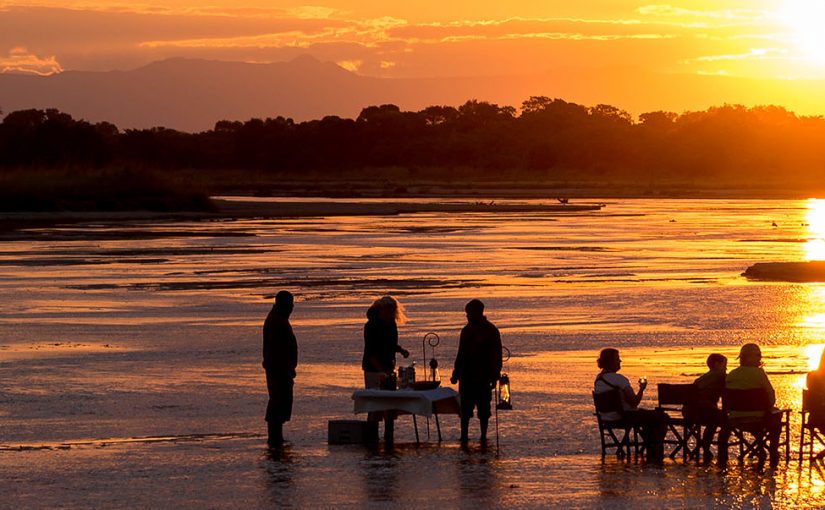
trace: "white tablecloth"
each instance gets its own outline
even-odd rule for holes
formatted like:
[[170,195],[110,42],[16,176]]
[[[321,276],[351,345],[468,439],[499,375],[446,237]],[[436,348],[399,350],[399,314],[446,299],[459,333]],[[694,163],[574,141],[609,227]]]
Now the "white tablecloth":
[[367,389],[355,391],[352,396],[355,413],[376,412],[392,410],[429,417],[435,414],[460,414],[459,394],[451,388],[435,388],[437,389],[423,391],[405,390],[393,391],[389,390]]

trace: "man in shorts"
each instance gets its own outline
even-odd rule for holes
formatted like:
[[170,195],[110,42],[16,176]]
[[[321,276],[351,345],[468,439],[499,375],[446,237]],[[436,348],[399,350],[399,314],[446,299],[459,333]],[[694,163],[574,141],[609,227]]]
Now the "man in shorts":
[[467,444],[469,423],[475,407],[480,424],[480,443],[486,446],[488,423],[491,412],[491,394],[500,376],[502,365],[502,345],[499,330],[484,316],[484,305],[479,299],[473,299],[464,306],[468,322],[461,332],[458,350],[451,379],[452,385],[458,382],[461,401],[461,444]]

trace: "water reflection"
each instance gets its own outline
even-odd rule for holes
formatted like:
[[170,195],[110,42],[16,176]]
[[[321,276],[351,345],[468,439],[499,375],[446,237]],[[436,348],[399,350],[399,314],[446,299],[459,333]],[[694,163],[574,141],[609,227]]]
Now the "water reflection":
[[784,470],[779,474],[770,470],[764,470],[752,465],[745,464],[735,466],[729,469],[722,478],[722,495],[716,502],[730,508],[772,508],[777,490],[778,479],[787,483],[788,470]]
[[598,478],[599,499],[604,503],[624,499],[632,496],[634,487],[638,484],[633,475],[639,470],[637,466],[629,465],[621,461],[612,462],[612,460],[602,464],[597,474]]
[[[217,493],[226,479],[255,484],[257,500],[247,506],[433,507],[433,496],[446,508],[524,506],[602,507],[605,502],[640,508],[711,506],[717,501],[792,507],[797,501],[825,504],[822,475],[804,468],[799,482],[795,463],[772,485],[750,467],[734,467],[730,474],[669,461],[664,470],[618,463],[601,468],[591,394],[598,348],[619,345],[628,360],[623,372],[633,380],[645,373],[652,382],[643,406],[656,407],[656,383],[688,383],[706,371],[705,360],[711,351],[727,354],[732,369],[741,343],[759,341],[780,407],[792,408],[791,443],[798,448],[801,389],[825,342],[825,284],[762,284],[744,280],[738,275],[753,262],[825,257],[825,250],[807,249],[799,238],[825,243],[825,201],[726,202],[655,200],[612,203],[606,213],[567,218],[513,215],[412,215],[146,225],[145,248],[135,251],[134,242],[108,238],[99,227],[87,226],[88,240],[65,238],[58,232],[44,241],[12,243],[0,257],[0,293],[8,304],[0,315],[2,406],[21,426],[4,428],[4,441],[29,442],[63,438],[66,429],[85,437],[112,437],[121,426],[138,435],[164,434],[171,430],[260,429],[260,370],[255,341],[267,295],[282,285],[298,285],[302,293],[296,327],[302,345],[301,386],[296,388],[296,460],[288,449],[275,456],[230,444],[240,462],[230,465],[219,457],[204,470],[200,459],[156,457],[146,464],[150,483],[157,488],[170,487],[160,467],[172,461],[206,492]],[[449,447],[396,448],[396,457],[365,454],[361,448],[305,449],[322,441],[327,421],[351,413],[351,390],[358,386],[363,304],[382,290],[404,292],[412,305],[408,339],[433,330],[444,332],[442,357],[453,359],[464,302],[480,293],[494,297],[491,307],[516,355],[510,364],[517,383],[519,409],[501,421],[506,457]],[[30,453],[0,455],[0,472],[11,472],[31,488],[54,475],[56,488],[76,485],[61,456],[36,468]],[[160,228],[199,233],[202,237],[146,237]],[[113,491],[128,489],[139,477],[111,477]],[[66,406],[82,394],[84,410],[95,409],[97,420]],[[102,457],[89,461],[89,473],[96,474],[108,467]],[[172,333],[169,323],[187,329],[184,341]],[[202,399],[206,384],[219,400]],[[123,407],[148,410],[123,417]],[[75,506],[94,506],[94,500],[78,499]],[[82,483],[100,483],[90,475]],[[185,498],[169,503],[187,506]]]
[[359,463],[364,487],[368,501],[382,503],[394,503],[398,501],[400,490],[399,470],[401,469],[400,459],[389,451],[382,452],[378,449],[371,449],[365,458]]
[[816,199],[812,199],[807,202],[806,225],[809,238],[804,247],[807,260],[825,260],[825,200]]
[[810,284],[803,289],[807,292],[800,293],[799,307],[803,314],[798,323],[800,327],[808,329],[811,333],[811,337],[825,340],[825,286]]
[[[825,348],[825,344],[818,343],[816,344],[809,344],[803,348],[804,352],[808,359],[808,371],[816,370],[819,366],[823,351]],[[822,318],[822,325],[825,326],[825,314],[818,316]]]
[[498,464],[493,454],[488,451],[479,450],[477,451],[468,451],[465,457],[460,460],[457,465],[458,471],[458,482],[462,501],[473,504],[467,506],[474,506],[478,504],[487,505],[500,500],[497,471],[498,471]]
[[297,496],[293,478],[295,467],[294,456],[290,444],[283,447],[276,449],[267,448],[263,460],[266,486],[269,502],[279,508],[291,508],[297,505]]

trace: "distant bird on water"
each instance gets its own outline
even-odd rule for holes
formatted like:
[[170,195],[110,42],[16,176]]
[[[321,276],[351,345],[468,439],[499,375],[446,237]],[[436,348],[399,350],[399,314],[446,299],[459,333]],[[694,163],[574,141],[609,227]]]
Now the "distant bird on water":
[[562,204],[567,204],[569,203],[569,199],[567,198],[557,198],[558,201]]
[[775,221],[771,223],[772,227],[778,227],[777,223]]

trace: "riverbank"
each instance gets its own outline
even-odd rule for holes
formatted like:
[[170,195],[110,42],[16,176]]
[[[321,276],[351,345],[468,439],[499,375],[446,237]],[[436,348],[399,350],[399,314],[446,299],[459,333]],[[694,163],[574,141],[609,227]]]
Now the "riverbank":
[[[242,175],[240,179],[218,173],[209,175],[209,182],[203,182],[214,194],[271,197],[279,196],[298,197],[365,198],[420,198],[471,199],[475,198],[542,199],[553,200],[557,198],[578,199],[664,198],[681,199],[801,199],[825,196],[825,186],[818,182],[789,186],[787,182],[771,182],[723,181],[708,183],[700,181],[662,180],[643,182],[630,179],[607,179],[603,181],[579,180],[574,179],[550,180],[467,179],[429,180],[388,179],[369,175],[334,180],[322,178],[317,179],[282,179],[266,174]],[[195,181],[200,178],[192,174]]]
[[0,236],[7,236],[23,230],[44,228],[60,224],[71,224],[103,221],[117,223],[140,221],[207,221],[249,219],[253,218],[264,219],[340,216],[393,216],[403,214],[428,213],[530,213],[561,214],[580,213],[600,210],[605,204],[592,202],[570,203],[531,203],[495,200],[424,199],[420,200],[326,199],[312,199],[300,200],[285,198],[281,200],[274,198],[233,197],[229,198],[211,198],[209,210],[191,211],[60,211],[38,212],[0,212]]

